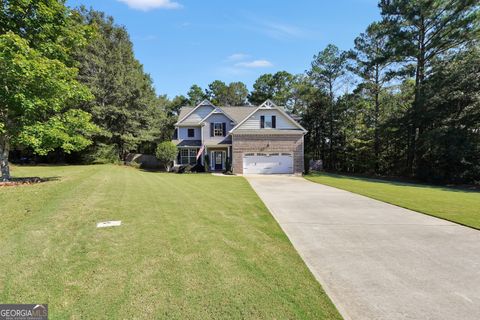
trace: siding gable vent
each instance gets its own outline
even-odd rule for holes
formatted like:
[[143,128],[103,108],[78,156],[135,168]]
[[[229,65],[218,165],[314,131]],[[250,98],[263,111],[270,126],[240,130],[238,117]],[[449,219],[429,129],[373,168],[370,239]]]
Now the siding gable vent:
[[259,108],[273,108],[278,107],[269,99],[267,100],[259,106],[261,107]]

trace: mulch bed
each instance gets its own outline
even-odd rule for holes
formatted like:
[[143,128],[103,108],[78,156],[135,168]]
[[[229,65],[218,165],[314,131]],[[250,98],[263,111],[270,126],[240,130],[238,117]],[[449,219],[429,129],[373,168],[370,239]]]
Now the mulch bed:
[[43,182],[47,181],[47,180],[39,178],[40,177],[27,177],[23,178],[13,178],[9,181],[4,182],[0,181],[0,187],[6,187],[22,185],[29,185]]

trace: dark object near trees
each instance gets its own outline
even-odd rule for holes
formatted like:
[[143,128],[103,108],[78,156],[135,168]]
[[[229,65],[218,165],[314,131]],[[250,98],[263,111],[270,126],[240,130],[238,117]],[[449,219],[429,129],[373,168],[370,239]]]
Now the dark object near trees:
[[230,157],[226,157],[225,163],[225,167],[224,174],[232,174],[231,161]]
[[205,170],[204,166],[200,164],[197,164],[193,166],[190,170],[191,172],[195,172],[200,173],[205,172]]

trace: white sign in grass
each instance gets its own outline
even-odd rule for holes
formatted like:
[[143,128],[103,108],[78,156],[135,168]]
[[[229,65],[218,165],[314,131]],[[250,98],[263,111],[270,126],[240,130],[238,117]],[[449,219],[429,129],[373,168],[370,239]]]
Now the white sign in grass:
[[101,222],[97,223],[97,228],[101,228],[112,227],[119,226],[121,225],[121,221],[104,221],[106,222]]

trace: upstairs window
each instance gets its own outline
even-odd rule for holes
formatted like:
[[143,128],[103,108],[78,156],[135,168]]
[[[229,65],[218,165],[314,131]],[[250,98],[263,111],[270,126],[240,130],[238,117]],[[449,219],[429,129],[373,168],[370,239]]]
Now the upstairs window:
[[260,118],[260,127],[269,129],[276,128],[276,116],[272,115],[262,115]]
[[225,136],[226,134],[226,123],[211,123],[210,126],[210,135],[213,137],[221,136]]
[[188,132],[187,133],[188,137],[190,137],[190,138],[195,136],[195,130],[192,128],[188,128]]

